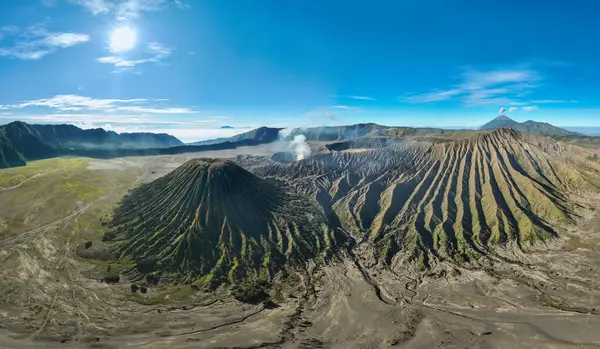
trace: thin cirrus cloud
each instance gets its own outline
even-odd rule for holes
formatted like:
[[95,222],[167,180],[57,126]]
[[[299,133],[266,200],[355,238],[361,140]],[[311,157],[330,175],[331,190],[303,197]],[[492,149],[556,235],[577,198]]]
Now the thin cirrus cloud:
[[455,85],[443,90],[436,90],[421,94],[405,95],[398,100],[408,103],[430,103],[434,102],[456,100],[460,101],[463,106],[468,107],[496,106],[500,105],[519,106],[527,104],[521,99],[528,94],[533,92],[539,85],[541,78],[539,72],[529,69],[505,69],[501,70],[480,71],[472,70],[465,71],[460,77],[461,81]]
[[510,113],[517,112],[520,110],[522,111],[529,112],[534,112],[539,110],[540,109],[536,106],[525,106],[521,107],[510,107],[508,110]]
[[190,6],[180,0],[70,0],[71,3],[81,6],[85,11],[93,15],[105,15],[109,14],[114,15],[117,20],[122,21],[127,21],[135,19],[139,17],[145,12],[155,12],[163,10],[173,5],[173,6],[184,9]]
[[371,97],[365,96],[351,95],[353,96],[348,96],[348,98],[358,100],[373,101],[376,99]]
[[330,107],[333,109],[344,110],[354,110],[358,109],[358,108],[350,106],[342,105],[335,105]]
[[97,61],[101,63],[110,64],[114,65],[115,68],[132,68],[137,65],[149,63],[160,63],[164,59],[170,56],[172,52],[170,48],[166,46],[156,42],[152,42],[147,44],[146,51],[149,55],[148,57],[137,59],[126,59],[116,56],[109,56],[97,58]]
[[37,25],[22,29],[17,27],[3,27],[0,32],[4,37],[12,39],[12,43],[7,46],[0,46],[0,56],[15,58],[25,60],[37,60],[60,49],[68,48],[74,46],[90,41],[90,36],[82,33],[64,32],[54,32],[48,31],[43,25]]
[[167,99],[148,99],[144,98],[130,99],[100,99],[76,95],[57,95],[52,97],[27,101],[11,105],[1,105],[2,109],[19,109],[31,107],[44,107],[63,112],[82,111],[125,112],[140,114],[194,114],[199,112],[197,111],[182,107],[164,107],[159,105],[169,100]]
[[562,103],[578,103],[578,101],[574,100],[535,100],[531,102],[533,103],[540,104],[545,104]]
[[[18,114],[18,120],[39,123],[74,123],[84,120],[88,120],[99,123],[129,124],[152,125],[193,125],[197,122],[175,121],[164,119],[149,118],[145,116],[133,114],[117,114],[79,113],[42,113],[38,114]],[[12,116],[0,117],[0,119],[15,119],[14,115]],[[199,122],[203,122],[207,123],[214,122],[214,120],[196,120]]]
[[529,112],[533,112],[538,110],[540,109],[536,106],[526,106],[521,108],[524,111]]

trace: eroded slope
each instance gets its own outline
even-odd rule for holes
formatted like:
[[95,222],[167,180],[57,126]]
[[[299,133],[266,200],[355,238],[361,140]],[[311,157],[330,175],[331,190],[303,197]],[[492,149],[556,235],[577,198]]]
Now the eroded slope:
[[511,246],[525,250],[536,244],[559,236],[561,231],[570,225],[581,207],[577,198],[587,192],[597,192],[597,185],[590,179],[599,172],[597,164],[584,160],[585,149],[562,144],[544,137],[531,135],[508,129],[500,129],[451,142],[419,141],[409,140],[385,148],[357,153],[337,152],[315,156],[309,159],[291,164],[272,163],[251,158],[237,158],[261,176],[283,178],[304,194],[311,195],[319,201],[331,224],[337,224],[353,234],[360,241],[369,241],[374,244],[376,257],[380,262],[391,263],[393,258],[417,261],[421,267],[427,267],[432,260],[452,260],[458,262],[468,262],[490,253],[497,246]]

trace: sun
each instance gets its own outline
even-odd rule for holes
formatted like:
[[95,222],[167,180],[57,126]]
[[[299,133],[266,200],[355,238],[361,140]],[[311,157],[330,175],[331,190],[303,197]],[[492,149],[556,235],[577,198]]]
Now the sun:
[[120,52],[129,50],[135,46],[137,38],[137,34],[136,31],[129,27],[119,27],[114,29],[112,33],[111,33],[109,45],[112,52]]

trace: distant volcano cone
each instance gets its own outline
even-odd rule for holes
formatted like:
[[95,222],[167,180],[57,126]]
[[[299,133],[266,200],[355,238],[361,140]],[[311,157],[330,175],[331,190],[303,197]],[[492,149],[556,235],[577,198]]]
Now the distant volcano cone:
[[503,114],[499,115],[492,120],[496,121],[514,121],[514,120],[507,116]]
[[313,257],[320,251],[331,245],[333,236],[325,227],[323,215],[307,201],[291,193],[276,182],[260,179],[232,162],[212,159],[195,159],[187,162],[169,174],[134,190],[124,199],[114,215],[109,240],[119,241],[118,245],[122,257],[131,257],[134,261],[151,260],[145,268],[137,268],[142,273],[153,272],[162,275],[175,275],[188,282],[203,278],[215,285],[249,276],[270,275],[276,272],[285,264],[302,262]]

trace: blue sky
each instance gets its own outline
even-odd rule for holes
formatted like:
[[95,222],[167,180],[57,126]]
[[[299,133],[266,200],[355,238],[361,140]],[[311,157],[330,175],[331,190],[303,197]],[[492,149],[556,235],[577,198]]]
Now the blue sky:
[[0,2],[0,124],[20,119],[32,123],[73,123],[83,127],[103,127],[119,131],[168,132],[188,141],[232,135],[257,126],[314,126],[366,122],[410,126],[479,126],[498,114],[501,107],[517,121],[545,121],[561,126],[600,126],[600,25],[597,18],[600,8],[598,1],[448,0],[392,1],[158,0],[22,0]]

